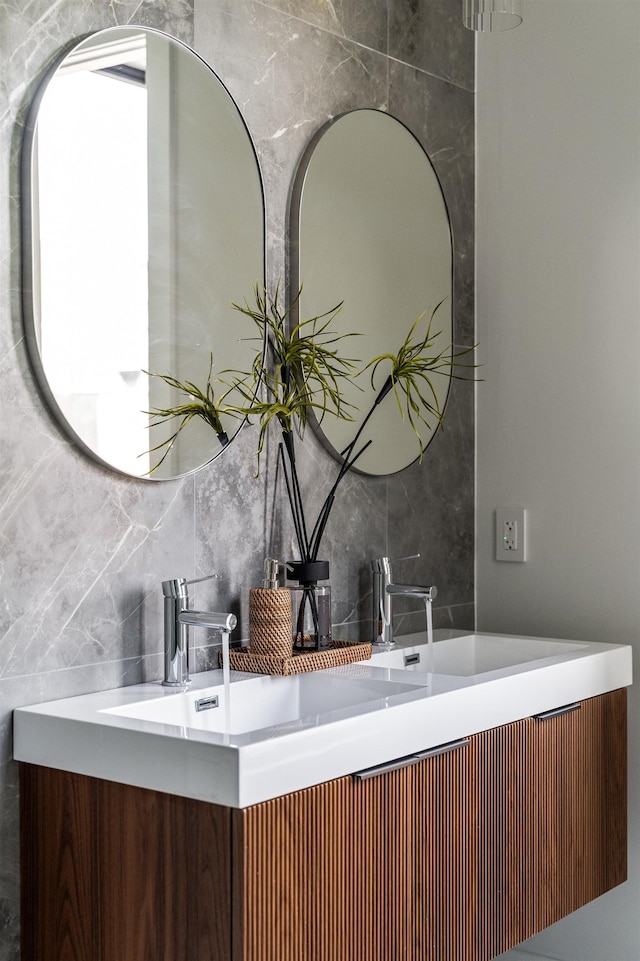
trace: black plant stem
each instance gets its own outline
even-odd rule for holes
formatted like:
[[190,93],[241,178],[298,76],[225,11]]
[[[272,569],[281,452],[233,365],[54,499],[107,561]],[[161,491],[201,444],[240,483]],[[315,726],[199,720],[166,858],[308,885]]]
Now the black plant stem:
[[310,555],[310,560],[317,560],[317,556],[322,538],[335,498],[335,493],[332,489],[322,506],[314,527],[311,544]]
[[305,596],[309,603],[311,610],[315,635],[318,636],[319,628],[319,620],[318,611],[315,592],[313,586],[309,585],[305,587],[304,592]]
[[349,445],[341,452],[341,456],[343,457],[348,469],[353,461],[350,461],[351,454],[366,425],[379,405],[391,390],[393,386],[393,377],[389,375],[377,395],[367,414]]
[[371,444],[373,440],[368,440],[358,452],[353,456],[349,462],[344,462],[332,487],[325,501],[322,506],[313,529],[310,550],[310,560],[316,560],[320,545],[329,517],[335,498],[338,486],[350,468]]
[[349,445],[341,453],[343,461],[337,477],[325,501],[322,506],[312,533],[310,547],[311,559],[316,559],[324,532],[335,498],[338,487],[347,472],[370,445],[373,441],[369,440],[354,456],[353,451],[368,422],[379,405],[391,390],[393,386],[393,378],[389,375],[377,395],[367,414]]
[[[393,387],[393,378],[389,375],[377,395],[367,414],[349,445],[341,453],[343,461],[335,481],[320,510],[310,538],[308,536],[302,498],[296,464],[293,432],[284,428],[282,433],[283,441],[279,448],[288,496],[292,513],[296,536],[303,562],[316,561],[320,546],[333,505],[338,487],[347,472],[370,445],[373,441],[369,440],[353,455],[353,452],[363,431],[376,409]],[[288,384],[289,370],[283,366],[281,370],[282,378],[286,388]],[[290,475],[287,470],[282,449],[283,445],[287,451]],[[315,623],[318,618],[311,605]],[[304,598],[302,607],[306,606]]]
[[[301,551],[301,560],[308,561],[309,557],[309,541],[307,533],[304,509],[297,471],[295,454],[294,435],[288,424],[281,421],[283,443],[288,455],[291,475],[291,488],[287,484],[287,489],[299,546]],[[284,389],[284,401],[288,396],[290,390],[291,374],[289,365],[283,364],[280,369],[280,374]]]
[[301,555],[301,559],[304,555],[303,536],[296,509],[289,475],[284,457],[283,449],[283,445],[281,442],[278,448],[279,456],[281,460],[287,493],[292,515],[296,537]]
[[313,621],[313,627],[315,635],[318,636],[319,622],[317,607],[313,587],[305,584],[302,588],[302,598],[298,610],[296,622],[296,641],[302,649],[304,646],[304,620],[306,605],[309,604]]
[[304,645],[304,616],[306,593],[303,588],[303,597],[298,610],[296,622],[296,643],[301,649]]
[[289,495],[292,511],[297,519],[297,525],[301,535],[298,539],[302,555],[301,559],[306,562],[310,559],[309,540],[307,532],[305,517],[295,458],[294,436],[292,431],[283,430],[283,442],[290,462],[291,480],[293,498]]

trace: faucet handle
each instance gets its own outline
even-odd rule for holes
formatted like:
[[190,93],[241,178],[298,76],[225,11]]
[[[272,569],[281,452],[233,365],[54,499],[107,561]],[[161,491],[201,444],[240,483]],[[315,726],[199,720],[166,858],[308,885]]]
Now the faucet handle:
[[375,573],[391,574],[391,564],[413,559],[420,558],[420,553],[401,557],[391,558],[385,556],[383,557],[371,559],[371,570]]
[[222,576],[216,573],[213,573],[194,579],[186,581],[186,584],[190,585],[199,583],[214,579],[220,579]]
[[188,597],[188,586],[209,580],[221,577],[216,572],[199,578],[188,580],[184,577],[166,580],[162,582],[162,589],[165,597],[174,598],[183,598]]

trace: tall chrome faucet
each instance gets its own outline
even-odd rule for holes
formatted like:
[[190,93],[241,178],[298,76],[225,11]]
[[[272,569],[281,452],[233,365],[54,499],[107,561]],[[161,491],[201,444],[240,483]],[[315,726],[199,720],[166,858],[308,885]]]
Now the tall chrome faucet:
[[237,617],[233,614],[190,610],[189,605],[188,584],[194,581],[189,582],[183,577],[162,582],[164,601],[164,641],[165,673],[163,682],[165,686],[185,688],[190,682],[189,667],[190,654],[189,633],[189,626],[200,626],[223,632],[231,632],[237,624]]
[[[392,606],[391,601],[392,595],[397,595],[419,597],[429,602],[433,601],[437,595],[437,590],[436,586],[426,587],[414,585],[393,584],[392,579],[391,561],[387,556],[371,560],[371,567],[373,580],[372,587],[373,613],[373,643],[377,646],[388,648],[393,646]],[[410,558],[400,558],[404,560]]]

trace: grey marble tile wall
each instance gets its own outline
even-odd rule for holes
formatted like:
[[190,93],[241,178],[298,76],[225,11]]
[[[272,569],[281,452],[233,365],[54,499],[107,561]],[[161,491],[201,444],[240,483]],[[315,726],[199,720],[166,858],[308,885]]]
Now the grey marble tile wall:
[[[19,959],[18,782],[11,751],[11,710],[19,705],[158,677],[161,669],[162,622],[161,579],[178,576],[196,577],[215,569],[221,579],[198,586],[195,604],[234,610],[246,635],[248,589],[258,583],[265,551],[291,555],[291,532],[271,455],[256,477],[256,428],[245,429],[223,459],[194,475],[177,482],[151,483],[119,477],[86,460],[58,431],[37,392],[26,356],[20,311],[19,152],[24,110],[43,69],[64,44],[82,34],[114,24],[134,23],[155,26],[194,45],[231,90],[254,138],[264,177],[267,214],[268,282],[286,275],[287,204],[295,168],[308,139],[332,116],[355,107],[375,107],[389,111],[409,126],[427,148],[443,184],[455,234],[455,337],[461,345],[473,342],[473,37],[461,26],[458,0],[127,0],[0,0],[0,222],[0,814],[0,961]],[[402,556],[420,551],[422,557],[403,566],[403,579],[436,583],[440,590],[436,623],[470,628],[473,624],[473,385],[457,382],[452,389],[444,424],[422,462],[393,477],[371,479],[352,474],[346,479],[327,531],[325,553],[331,559],[336,633],[348,637],[366,636],[369,628],[369,558],[378,555]],[[301,456],[305,486],[317,499],[335,475],[335,464],[309,434]],[[413,629],[421,618],[398,607],[404,628]],[[200,666],[208,663],[211,652],[203,645],[198,651]]]

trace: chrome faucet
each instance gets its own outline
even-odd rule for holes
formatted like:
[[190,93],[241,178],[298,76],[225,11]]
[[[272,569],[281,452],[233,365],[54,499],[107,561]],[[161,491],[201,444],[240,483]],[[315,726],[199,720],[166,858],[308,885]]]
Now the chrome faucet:
[[162,581],[164,600],[164,646],[165,668],[163,686],[185,688],[190,683],[189,668],[190,647],[189,640],[189,626],[200,626],[223,632],[231,632],[238,622],[235,614],[197,611],[189,609],[188,583],[192,583],[183,578]]
[[[435,586],[427,587],[392,583],[391,561],[387,556],[371,560],[371,567],[373,578],[372,590],[373,610],[373,643],[378,646],[389,648],[394,645],[393,636],[391,596],[397,595],[423,598],[426,601],[431,602],[437,597],[437,590]],[[410,558],[399,558],[403,560]]]

